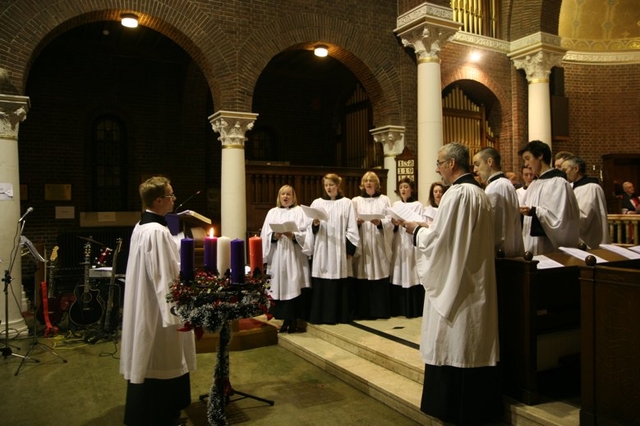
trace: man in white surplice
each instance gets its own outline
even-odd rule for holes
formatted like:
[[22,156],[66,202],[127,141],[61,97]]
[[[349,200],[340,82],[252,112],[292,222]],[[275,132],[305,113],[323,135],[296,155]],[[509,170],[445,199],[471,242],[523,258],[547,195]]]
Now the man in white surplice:
[[469,156],[467,147],[457,143],[450,143],[440,149],[436,166],[445,184],[452,184],[443,197],[433,222],[427,228],[411,222],[405,224],[407,231],[412,233],[417,251],[418,272],[425,289],[425,295],[420,350],[425,366],[425,370],[421,410],[427,414],[449,422],[460,424],[478,423],[499,418],[503,410],[500,374],[497,365],[499,357],[497,292],[494,256],[494,239],[492,206],[487,196],[469,171]]
[[548,145],[540,141],[530,141],[518,153],[522,158],[525,166],[530,168],[538,179],[533,181],[526,193],[524,204],[520,206],[521,213],[525,216],[523,222],[523,238],[525,249],[535,255],[551,252],[560,247],[578,247],[579,241],[579,222],[580,212],[576,198],[564,172],[551,166],[551,150]]
[[609,228],[607,214],[606,200],[604,192],[596,178],[591,178],[586,175],[586,164],[584,160],[578,157],[572,156],[565,159],[561,165],[561,169],[566,173],[568,181],[573,184],[573,188],[580,210],[580,239],[590,248],[597,248],[602,244],[607,244],[610,242],[609,235]]
[[477,152],[473,159],[473,168],[474,172],[486,186],[485,191],[490,200],[494,215],[495,245],[496,251],[501,250],[506,257],[522,256],[524,252],[522,235],[521,218],[518,196],[515,188],[501,169],[501,155],[495,148],[486,147]]

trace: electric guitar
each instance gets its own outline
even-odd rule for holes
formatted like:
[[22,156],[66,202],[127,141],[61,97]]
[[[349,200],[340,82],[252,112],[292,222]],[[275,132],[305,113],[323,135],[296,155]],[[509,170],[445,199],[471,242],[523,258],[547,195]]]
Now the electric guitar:
[[[114,304],[115,281],[117,261],[118,255],[121,249],[122,242],[122,238],[117,238],[116,247],[113,253],[113,257],[111,275],[108,293],[108,297],[106,310],[103,330],[106,332],[110,332],[114,322],[117,321],[119,313],[118,310],[119,304]],[[120,294],[118,291],[118,297]]]
[[81,326],[86,326],[96,324],[102,319],[104,311],[104,304],[97,289],[92,288],[90,282],[89,273],[91,266],[90,258],[91,252],[91,246],[88,241],[85,245],[84,280],[82,284],[78,284],[74,291],[75,299],[69,309],[69,318],[75,324]]
[[48,274],[45,272],[45,279],[41,284],[41,302],[36,312],[36,317],[41,324],[48,324],[47,329],[46,335],[51,327],[50,324],[58,324],[62,319],[61,299],[55,294],[54,271],[57,260],[58,246],[55,246],[52,250],[48,264]]

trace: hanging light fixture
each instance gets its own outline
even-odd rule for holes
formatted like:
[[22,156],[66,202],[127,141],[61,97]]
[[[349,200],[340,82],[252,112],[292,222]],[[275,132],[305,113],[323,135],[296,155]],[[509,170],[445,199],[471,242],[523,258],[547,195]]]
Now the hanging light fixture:
[[319,57],[326,57],[328,54],[328,48],[324,45],[317,45],[314,50],[314,54]]
[[137,15],[131,13],[121,14],[121,23],[124,27],[131,28],[136,28],[138,25],[138,19]]

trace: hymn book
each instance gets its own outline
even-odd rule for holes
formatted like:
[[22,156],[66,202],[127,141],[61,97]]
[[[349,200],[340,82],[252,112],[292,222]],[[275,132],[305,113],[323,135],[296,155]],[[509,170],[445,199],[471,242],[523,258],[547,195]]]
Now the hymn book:
[[327,213],[324,209],[320,208],[312,208],[308,206],[303,205],[299,206],[302,208],[305,215],[311,219],[315,219],[327,221],[328,219],[328,215]]
[[298,228],[295,222],[291,221],[286,221],[288,222],[280,223],[270,223],[269,225],[273,232],[280,233],[285,233],[289,232],[293,233],[298,232]]

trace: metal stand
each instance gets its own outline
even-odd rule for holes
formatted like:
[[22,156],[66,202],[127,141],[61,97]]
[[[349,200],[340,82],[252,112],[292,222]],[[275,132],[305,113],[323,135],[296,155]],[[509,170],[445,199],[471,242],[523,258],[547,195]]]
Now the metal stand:
[[[21,358],[23,363],[26,360],[37,362],[39,362],[39,360],[28,357],[30,356],[17,354],[13,352],[9,343],[9,304],[8,302],[9,298],[8,289],[12,280],[11,276],[11,272],[13,268],[17,254],[20,250],[20,245],[21,239],[16,237],[18,236],[22,237],[22,231],[24,227],[24,223],[21,219],[18,223],[19,234],[16,235],[15,244],[12,253],[9,268],[4,271],[4,276],[2,280],[4,283],[4,290],[5,302],[4,306],[5,310],[5,331],[4,346],[1,351],[2,355],[5,359],[11,356]],[[18,346],[13,345],[16,349],[20,350]]]
[[[14,375],[17,376],[24,363],[27,358],[29,358],[33,350],[37,347],[39,347],[44,350],[48,351],[61,360],[65,363],[68,361],[59,355],[49,346],[45,344],[38,341],[37,332],[37,320],[34,314],[33,335],[33,340],[30,344],[30,347],[25,356],[18,367]],[[38,298],[37,297],[37,280],[34,279],[34,299],[37,303],[34,304],[35,308],[34,312],[37,312],[39,305],[37,302]],[[41,294],[41,304],[42,302],[42,298],[48,296],[45,294]],[[49,276],[45,271],[45,277]],[[50,266],[45,266],[46,268]]]

